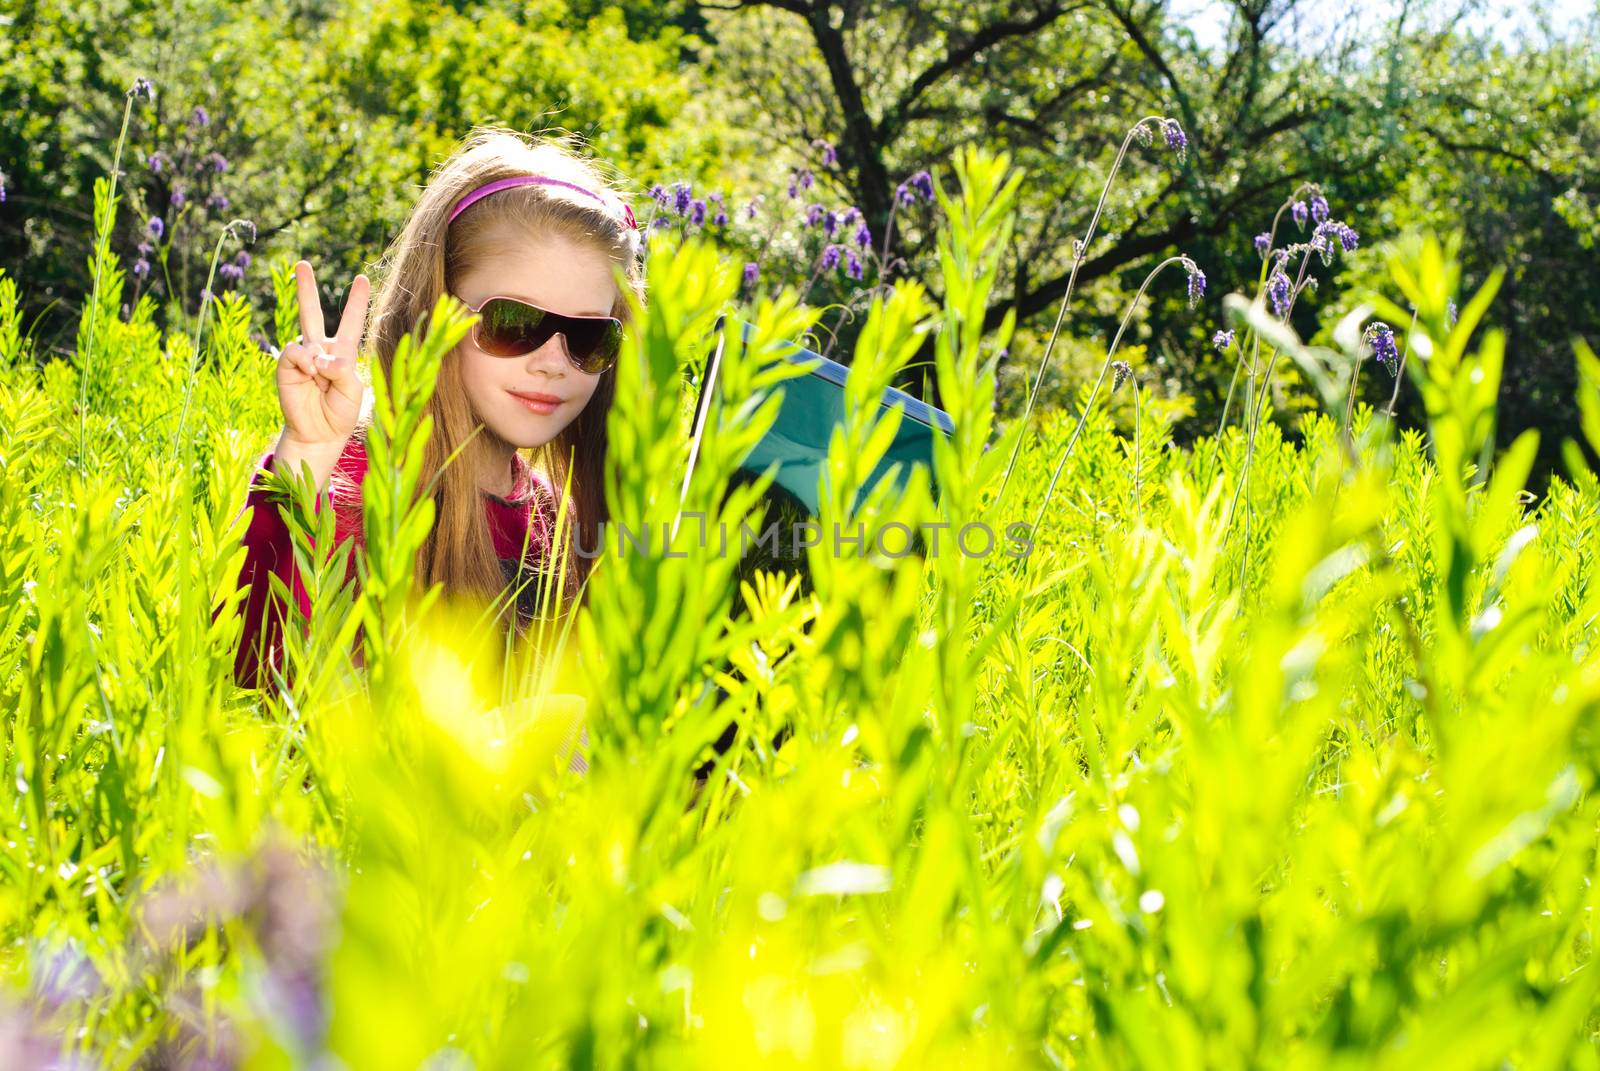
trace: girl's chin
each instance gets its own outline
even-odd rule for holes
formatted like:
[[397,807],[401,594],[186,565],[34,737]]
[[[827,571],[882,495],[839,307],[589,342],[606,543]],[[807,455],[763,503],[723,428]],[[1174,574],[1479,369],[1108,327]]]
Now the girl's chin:
[[542,416],[530,413],[523,413],[514,421],[489,424],[489,430],[516,449],[530,449],[542,447],[557,437],[568,422],[551,416]]

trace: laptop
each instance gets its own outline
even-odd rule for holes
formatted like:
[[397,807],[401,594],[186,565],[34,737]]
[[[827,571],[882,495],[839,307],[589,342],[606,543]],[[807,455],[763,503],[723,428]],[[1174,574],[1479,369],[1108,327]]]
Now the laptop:
[[[762,475],[775,461],[778,467],[773,486],[787,493],[813,517],[819,516],[818,486],[833,429],[844,420],[844,386],[850,369],[796,343],[787,342],[783,358],[808,368],[807,374],[790,378],[771,388],[784,394],[775,423],[740,464],[740,472],[752,478]],[[901,465],[896,482],[905,487],[914,464],[926,467],[933,495],[938,493],[932,462],[934,435],[951,436],[955,427],[949,414],[893,387],[885,389],[881,405],[900,407],[904,413],[895,438],[859,493],[863,496],[897,464]],[[697,390],[691,448],[679,502],[684,501],[695,468],[730,322],[740,330],[748,347],[754,334],[753,324],[725,315],[716,324],[717,341]]]

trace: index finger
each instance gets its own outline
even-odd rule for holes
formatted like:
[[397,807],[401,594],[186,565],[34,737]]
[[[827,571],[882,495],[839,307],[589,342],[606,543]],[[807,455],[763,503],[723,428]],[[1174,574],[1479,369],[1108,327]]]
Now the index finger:
[[295,271],[300,323],[305,344],[313,346],[320,345],[325,341],[323,313],[315,283],[314,272],[310,263],[303,259],[295,264]]
[[370,287],[368,277],[361,273],[352,282],[335,338],[336,348],[342,353],[347,350],[353,356],[357,351],[365,325]]

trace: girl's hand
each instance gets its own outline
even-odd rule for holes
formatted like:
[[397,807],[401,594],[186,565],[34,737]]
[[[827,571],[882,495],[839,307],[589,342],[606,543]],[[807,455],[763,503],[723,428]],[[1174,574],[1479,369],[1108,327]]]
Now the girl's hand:
[[356,372],[356,361],[365,324],[370,284],[365,274],[355,277],[335,335],[326,336],[323,314],[311,265],[302,258],[295,267],[302,338],[285,346],[277,364],[276,381],[285,424],[279,447],[300,456],[331,453],[336,457],[354,432],[366,388]]

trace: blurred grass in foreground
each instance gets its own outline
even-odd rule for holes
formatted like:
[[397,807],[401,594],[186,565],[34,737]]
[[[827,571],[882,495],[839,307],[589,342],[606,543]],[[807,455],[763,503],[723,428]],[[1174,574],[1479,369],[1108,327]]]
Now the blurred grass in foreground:
[[[1092,412],[1029,557],[953,553],[954,532],[1032,518],[1073,420],[1054,413],[1028,442],[1003,508],[993,497],[1015,430],[989,441],[994,356],[1010,336],[977,329],[1019,179],[1002,155],[959,156],[960,196],[945,202],[943,309],[910,284],[874,306],[854,357],[849,416],[830,457],[822,520],[869,539],[810,552],[813,594],[764,575],[734,591],[734,562],[680,531],[681,556],[608,555],[583,613],[521,646],[474,627],[473,610],[411,590],[407,563],[429,515],[404,467],[438,363],[466,323],[444,306],[377,395],[375,463],[359,597],[338,591],[303,530],[311,499],[299,486],[300,548],[315,627],[290,641],[288,686],[244,693],[231,684],[237,578],[249,467],[276,426],[269,360],[247,338],[251,309],[225,296],[199,355],[184,336],[157,337],[144,302],[120,320],[121,269],[104,277],[92,358],[40,363],[18,328],[14,282],[0,277],[0,704],[5,735],[0,793],[0,957],[12,993],[0,1035],[21,1061],[60,1050],[84,1067],[750,1067],[1594,1066],[1597,714],[1595,476],[1580,466],[1533,509],[1520,494],[1534,447],[1524,436],[1482,473],[1505,340],[1475,331],[1493,282],[1451,324],[1452,250],[1430,240],[1396,252],[1391,275],[1418,317],[1408,375],[1430,412],[1428,443],[1366,410],[1313,416],[1298,448],[1263,424],[1250,465],[1248,528],[1223,525],[1246,449],[1240,430],[1182,453],[1146,404],[1137,447]],[[651,258],[650,303],[619,365],[609,493],[614,520],[638,529],[671,520],[682,468],[681,367],[704,357],[710,325],[737,294],[735,270],[693,241]],[[767,391],[787,374],[774,346],[814,322],[790,293],[736,311],[758,328],[747,350],[733,338],[687,508],[738,527],[760,485],[721,496],[738,457],[774,416]],[[885,442],[874,398],[936,323],[939,388],[959,433],[937,456],[938,504],[921,478],[847,508]],[[871,553],[883,526],[936,519],[951,526],[928,558]],[[1357,356],[1263,334],[1341,395]],[[1586,435],[1600,447],[1600,363],[1584,350]],[[698,791],[690,775],[730,720],[739,736]],[[571,775],[564,751],[579,718],[588,725],[592,771]],[[1259,306],[1236,302],[1237,323],[1262,325]]]

